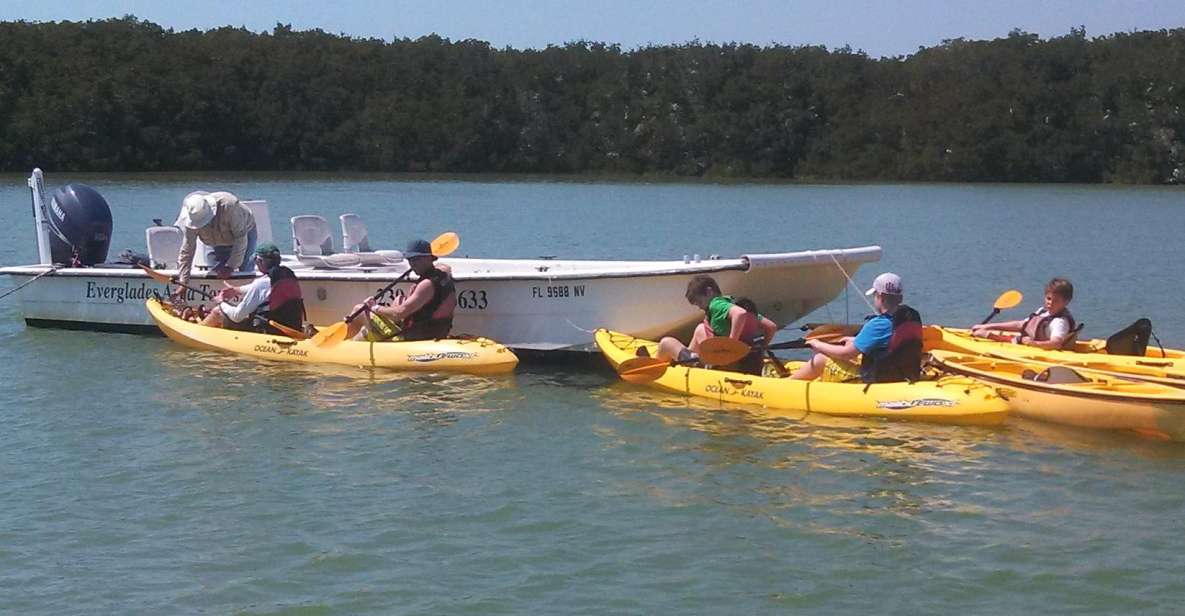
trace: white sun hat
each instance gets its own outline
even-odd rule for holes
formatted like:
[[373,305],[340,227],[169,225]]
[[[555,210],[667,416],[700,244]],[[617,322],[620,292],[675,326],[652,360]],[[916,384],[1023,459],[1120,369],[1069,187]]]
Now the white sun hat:
[[184,198],[183,203],[177,222],[178,226],[182,226],[191,229],[199,229],[208,225],[215,215],[214,206],[214,200],[206,191],[196,191],[190,193]]

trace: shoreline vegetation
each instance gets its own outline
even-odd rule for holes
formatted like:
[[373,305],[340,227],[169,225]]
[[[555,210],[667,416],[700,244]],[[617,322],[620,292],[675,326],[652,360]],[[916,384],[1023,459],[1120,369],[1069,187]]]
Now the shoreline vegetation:
[[1019,31],[992,41],[951,40],[906,56],[874,59],[848,48],[689,43],[624,50],[615,45],[580,41],[538,50],[497,49],[479,40],[452,41],[434,35],[413,39],[360,39],[279,25],[266,34],[235,28],[177,31],[127,17],[89,22],[0,22],[0,171],[25,172],[36,166],[57,172],[287,171],[561,175],[573,180],[624,177],[821,182],[1049,182],[1162,184],[1185,183],[1185,28],[1088,38],[1081,28],[1050,40]]

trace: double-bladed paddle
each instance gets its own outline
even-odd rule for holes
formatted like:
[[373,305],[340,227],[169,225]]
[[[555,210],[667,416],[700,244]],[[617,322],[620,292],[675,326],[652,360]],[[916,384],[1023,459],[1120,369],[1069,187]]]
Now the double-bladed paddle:
[[[680,362],[650,357],[638,357],[629,359],[618,365],[617,370],[620,377],[627,382],[636,383],[647,383],[660,378],[671,367],[701,361],[706,364],[720,366],[736,363],[746,357],[754,349],[749,344],[727,337],[712,337],[700,343],[698,357],[684,362]],[[813,339],[838,338],[846,334],[846,328],[836,332],[835,327],[819,326],[805,338],[772,345],[765,348],[776,368],[780,366],[779,375],[784,377],[789,375],[770,351],[784,349],[806,348],[806,340]]]

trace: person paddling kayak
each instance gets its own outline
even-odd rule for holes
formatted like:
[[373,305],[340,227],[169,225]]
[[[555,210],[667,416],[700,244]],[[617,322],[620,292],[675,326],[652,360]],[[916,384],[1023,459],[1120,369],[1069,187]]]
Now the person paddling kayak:
[[[1007,341],[1047,349],[1063,349],[1073,344],[1077,326],[1076,322],[1068,307],[1073,297],[1073,286],[1068,279],[1054,277],[1045,287],[1044,305],[1024,319],[1015,321],[974,325],[971,329],[972,336],[1002,341]],[[999,332],[1018,332],[1013,334]]]
[[354,311],[365,306],[369,314],[369,319],[356,319],[350,322],[348,335],[356,340],[381,341],[396,340],[407,341],[441,339],[449,335],[457,302],[457,296],[450,266],[436,263],[437,257],[433,255],[430,243],[422,238],[411,242],[403,253],[411,269],[420,279],[409,293],[390,306],[381,305],[372,297],[362,304],[356,305]]
[[791,375],[792,379],[832,382],[863,382],[867,383],[915,380],[919,377],[921,354],[921,319],[916,310],[904,304],[902,278],[895,273],[887,272],[879,275],[865,295],[872,295],[876,314],[868,318],[855,337],[846,337],[837,345],[818,340],[807,340],[806,345],[817,353],[811,359]]

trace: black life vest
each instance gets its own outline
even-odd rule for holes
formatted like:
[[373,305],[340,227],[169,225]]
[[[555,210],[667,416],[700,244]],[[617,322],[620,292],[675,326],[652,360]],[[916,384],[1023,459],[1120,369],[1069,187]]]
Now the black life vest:
[[922,349],[922,321],[919,313],[909,305],[901,304],[894,312],[892,316],[893,333],[888,346],[884,349],[863,355],[861,373],[866,383],[879,383],[907,381],[912,382],[919,380],[921,375]]
[[453,320],[453,311],[443,316],[433,317],[434,313],[456,292],[454,280],[449,274],[441,270],[434,268],[424,278],[430,281],[433,287],[433,297],[428,302],[406,318],[402,324],[400,335],[401,340],[415,340],[436,339],[446,337],[451,329]]
[[[268,271],[271,287],[267,303],[259,309],[260,314],[271,320],[294,329],[302,329],[305,316],[305,310],[299,282],[292,270],[284,266],[277,266]],[[267,333],[279,334],[280,332],[267,325]]]
[[[1049,326],[1055,318],[1063,318],[1067,319],[1069,327],[1065,343],[1071,340],[1070,334],[1076,331],[1077,323],[1067,307],[1057,314],[1043,313],[1043,308],[1030,314],[1021,325],[1021,335],[1028,337],[1035,341],[1050,341]],[[1035,326],[1029,327],[1034,320],[1036,320]]]

